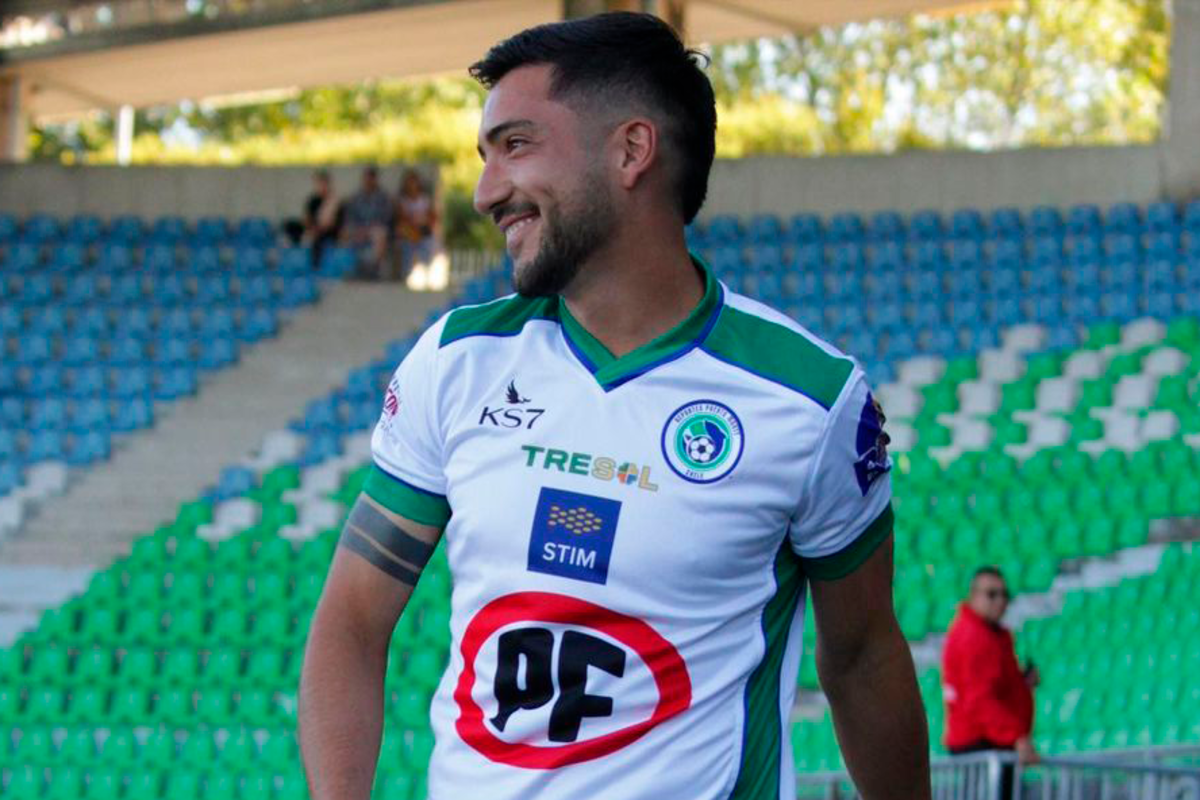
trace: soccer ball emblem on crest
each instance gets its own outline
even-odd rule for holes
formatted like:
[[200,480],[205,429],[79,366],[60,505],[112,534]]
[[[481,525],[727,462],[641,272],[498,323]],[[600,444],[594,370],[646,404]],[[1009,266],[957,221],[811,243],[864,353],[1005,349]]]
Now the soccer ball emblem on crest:
[[728,475],[740,460],[743,446],[742,426],[736,414],[728,407],[716,401],[698,400],[684,405],[671,415],[663,429],[662,446],[664,456],[673,471],[686,480],[697,483],[711,483]]

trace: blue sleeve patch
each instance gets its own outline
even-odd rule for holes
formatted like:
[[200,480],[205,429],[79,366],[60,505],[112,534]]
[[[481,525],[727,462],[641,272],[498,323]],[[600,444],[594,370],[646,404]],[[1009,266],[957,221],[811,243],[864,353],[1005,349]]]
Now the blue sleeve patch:
[[528,567],[530,571],[601,584],[606,584],[610,557],[621,507],[619,501],[563,490],[542,488],[535,513],[528,555]]
[[854,465],[855,473],[861,493],[865,496],[875,480],[890,470],[891,463],[887,453],[887,448],[890,438],[883,429],[885,418],[877,401],[868,393],[861,413],[856,436],[856,451],[858,458]]

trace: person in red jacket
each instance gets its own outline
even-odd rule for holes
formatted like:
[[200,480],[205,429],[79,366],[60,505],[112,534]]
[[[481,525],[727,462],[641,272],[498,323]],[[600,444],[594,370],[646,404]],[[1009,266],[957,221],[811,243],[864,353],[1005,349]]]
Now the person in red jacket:
[[[978,568],[973,577],[968,598],[961,606],[950,628],[944,647],[942,676],[946,710],[945,744],[952,754],[996,750],[1015,751],[1023,764],[1036,763],[1039,757],[1030,739],[1033,720],[1033,691],[1038,681],[1036,669],[1031,666],[1023,670],[1017,663],[1012,633],[1001,625],[1010,597],[1003,575],[996,567]],[[1004,797],[1010,796],[1011,774],[1006,774]]]

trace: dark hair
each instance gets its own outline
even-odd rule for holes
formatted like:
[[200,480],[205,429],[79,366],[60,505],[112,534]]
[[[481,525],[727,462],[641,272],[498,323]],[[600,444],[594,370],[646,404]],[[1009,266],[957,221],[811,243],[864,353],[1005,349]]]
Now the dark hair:
[[1004,581],[1004,576],[999,568],[993,565],[985,565],[977,568],[972,576],[972,582],[981,577],[986,576],[991,576]]
[[687,48],[669,25],[653,15],[627,12],[614,12],[573,20],[546,24],[527,29],[493,46],[483,59],[470,66],[470,75],[490,89],[512,70],[523,66],[541,64],[552,65],[551,97],[581,97],[600,107],[619,107],[632,101],[652,112],[661,112],[667,123],[666,137],[678,158],[676,181],[680,206],[685,223],[693,220],[704,201],[715,150],[716,109],[712,87],[701,67],[705,55]]
[[325,181],[330,181],[330,174],[328,170],[322,168],[314,171],[313,176],[314,179]]

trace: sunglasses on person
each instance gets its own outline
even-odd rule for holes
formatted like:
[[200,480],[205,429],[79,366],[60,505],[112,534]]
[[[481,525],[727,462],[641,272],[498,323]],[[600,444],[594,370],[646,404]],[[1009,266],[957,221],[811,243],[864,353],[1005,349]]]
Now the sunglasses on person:
[[1011,596],[1007,589],[989,589],[983,592],[984,596],[989,600],[998,600],[996,599],[1010,600]]

